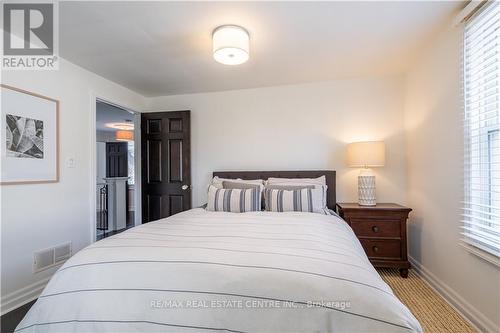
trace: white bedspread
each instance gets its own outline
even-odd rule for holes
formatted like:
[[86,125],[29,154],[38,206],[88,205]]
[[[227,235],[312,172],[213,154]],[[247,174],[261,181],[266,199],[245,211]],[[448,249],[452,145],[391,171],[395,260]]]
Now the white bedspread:
[[35,304],[17,328],[18,332],[185,332],[197,331],[265,332],[422,332],[421,327],[409,310],[399,301],[370,264],[360,244],[347,224],[337,217],[310,213],[283,213],[259,212],[238,214],[206,211],[202,209],[194,209],[169,218],[139,226],[96,243],[80,251],[64,264],[53,277]]

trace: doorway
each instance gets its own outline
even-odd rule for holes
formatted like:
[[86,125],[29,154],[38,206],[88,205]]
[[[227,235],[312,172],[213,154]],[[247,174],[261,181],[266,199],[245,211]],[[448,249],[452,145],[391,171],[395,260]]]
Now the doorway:
[[96,173],[95,214],[96,218],[95,229],[96,241],[113,235],[135,226],[137,211],[135,202],[138,194],[136,183],[136,142],[139,138],[138,131],[135,125],[138,115],[122,107],[97,99],[96,104],[96,142],[95,153]]

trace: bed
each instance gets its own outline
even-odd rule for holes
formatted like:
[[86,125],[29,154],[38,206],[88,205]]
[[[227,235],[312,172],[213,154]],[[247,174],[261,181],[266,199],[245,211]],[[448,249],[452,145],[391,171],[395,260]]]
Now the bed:
[[[246,332],[422,332],[421,327],[409,310],[400,302],[369,262],[361,246],[349,226],[337,216],[313,213],[293,212],[278,213],[265,211],[242,213],[210,212],[200,207],[136,227],[88,246],[69,259],[55,274],[37,301],[17,328],[15,332],[182,332],[205,331]],[[250,179],[257,177],[315,177],[326,174],[328,186],[328,207],[335,207],[335,171],[287,172],[223,172],[213,174],[220,177]]]

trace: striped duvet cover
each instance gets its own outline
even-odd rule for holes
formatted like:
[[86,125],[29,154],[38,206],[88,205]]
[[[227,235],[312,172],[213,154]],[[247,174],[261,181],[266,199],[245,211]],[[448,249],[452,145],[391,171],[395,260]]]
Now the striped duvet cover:
[[35,304],[17,328],[16,332],[181,332],[204,331],[249,332],[422,332],[421,327],[409,310],[399,301],[370,264],[361,247],[348,225],[336,216],[294,212],[286,213],[264,212],[237,213],[209,212],[202,209],[193,209],[165,219],[139,226],[96,243],[80,251],[64,264],[53,277]]

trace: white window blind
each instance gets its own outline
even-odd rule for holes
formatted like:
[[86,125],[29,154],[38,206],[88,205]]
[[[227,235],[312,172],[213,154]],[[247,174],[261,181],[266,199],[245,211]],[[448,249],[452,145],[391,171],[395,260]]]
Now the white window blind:
[[500,7],[499,2],[493,1],[483,6],[465,25],[464,42],[464,100],[465,104],[464,121],[464,199],[462,229],[463,241],[469,245],[487,252],[492,255],[500,258],[500,126],[499,103],[500,91]]

